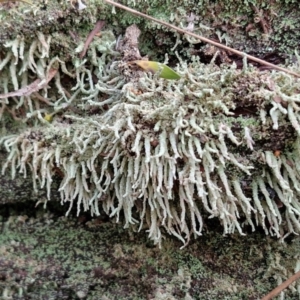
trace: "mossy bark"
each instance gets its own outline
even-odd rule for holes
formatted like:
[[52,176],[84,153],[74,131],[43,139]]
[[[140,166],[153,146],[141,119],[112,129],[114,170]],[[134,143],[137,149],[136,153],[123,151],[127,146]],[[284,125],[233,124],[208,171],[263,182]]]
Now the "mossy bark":
[[[114,299],[209,299],[257,299],[294,273],[299,260],[298,247],[299,239],[293,238],[283,245],[262,234],[249,232],[247,237],[236,235],[227,238],[221,236],[222,229],[212,222],[205,230],[205,237],[194,241],[181,253],[177,249],[182,245],[167,236],[160,250],[148,242],[142,234],[133,233],[111,223],[104,217],[92,219],[86,215],[66,219],[60,210],[51,208],[46,212],[34,207],[34,202],[44,203],[47,196],[45,190],[39,188],[38,193],[33,192],[31,175],[24,179],[20,173],[13,181],[8,170],[0,179],[0,205],[2,232],[0,247],[0,290],[7,299],[12,295],[22,297],[64,299]],[[40,3],[31,8],[22,4],[2,5],[0,31],[0,58],[4,59],[6,51],[5,42],[22,36],[28,43],[35,38],[38,31],[52,36],[50,56],[58,55],[67,63],[79,55],[74,50],[80,41],[84,41],[98,19],[105,20],[107,28],[113,29],[116,35],[123,33],[128,25],[136,22],[142,31],[140,43],[140,52],[154,60],[162,60],[166,53],[175,58],[172,48],[178,39],[179,44],[176,49],[187,61],[193,55],[199,55],[202,60],[209,60],[216,51],[201,43],[193,44],[167,29],[118,10],[114,13],[112,8],[101,1],[89,1],[87,10],[79,11],[65,1],[51,1],[47,4]],[[179,26],[188,26],[190,13],[195,13],[194,32],[226,42],[228,45],[261,57],[269,57],[281,62],[299,48],[299,11],[295,1],[244,1],[242,5],[237,1],[219,1],[211,5],[208,1],[162,1],[137,1],[134,8]],[[291,125],[284,125],[274,135],[270,125],[257,127],[258,142],[255,147],[270,151],[284,150],[295,138]],[[244,114],[257,118],[256,108],[244,98],[248,96],[242,92],[256,80],[249,78],[249,82],[240,82],[237,89],[240,93],[236,100],[242,102],[236,113],[242,119],[231,119],[238,135]],[[58,174],[51,186],[51,200],[60,201],[58,187],[61,180]],[[297,286],[293,286],[283,295],[288,299],[298,298]],[[5,135],[19,131],[11,120],[3,125],[6,129]],[[239,60],[224,51],[219,58],[220,62]],[[4,162],[7,155],[0,151],[0,162]],[[19,208],[11,204],[25,202],[25,207],[20,204]],[[135,1],[121,1],[132,6]],[[14,207],[8,214],[5,209]],[[246,149],[241,147],[241,157]],[[30,215],[34,209],[37,215]],[[137,288],[127,288],[132,285]]]
[[[124,34],[126,26],[136,23],[142,31],[139,44],[140,52],[144,55],[148,55],[152,59],[160,59],[167,52],[171,58],[174,53],[172,49],[177,39],[181,40],[176,49],[180,54],[188,60],[191,55],[199,55],[202,60],[210,59],[215,52],[210,46],[202,43],[191,44],[183,37],[159,25],[137,17],[129,13],[112,7],[102,1],[90,0],[86,9],[79,12],[76,8],[76,1],[71,2],[54,0],[46,4],[42,1],[35,1],[33,6],[19,2],[15,4],[5,3],[0,4],[0,58],[4,59],[6,51],[5,43],[16,38],[23,38],[29,45],[31,40],[35,39],[37,31],[50,35],[52,39],[50,53],[50,57],[59,56],[66,64],[79,55],[73,51],[80,41],[84,41],[97,20],[101,19],[106,21],[106,28],[112,29],[116,34]],[[143,12],[181,27],[193,24],[194,32],[224,42],[228,45],[257,56],[268,56],[278,62],[290,55],[299,48],[300,12],[295,1],[251,1],[247,2],[218,1],[212,4],[209,0],[198,3],[186,1],[179,1],[176,5],[171,1],[120,1],[123,3]],[[3,185],[0,189],[0,193],[4,196],[4,189],[14,186],[15,190],[3,197],[2,203],[13,201],[24,201],[28,195],[32,199],[39,199],[42,194],[34,195],[31,188],[19,191],[23,181],[26,187],[30,185],[30,178],[18,177],[17,184],[10,180],[9,172],[2,176]],[[271,133],[264,127],[257,127],[257,135],[261,136],[262,143],[255,146],[262,147],[266,150],[282,150],[285,146],[285,141],[289,143],[289,138],[294,136],[289,127]],[[257,85],[256,78],[249,78],[249,82],[237,82],[236,90],[237,98],[237,114],[243,115],[246,109],[248,116],[257,114],[256,106],[249,102],[243,94],[253,84]],[[239,64],[240,59],[232,56],[228,53],[222,52],[218,59],[229,62],[234,60]],[[18,131],[17,125],[9,121],[4,121],[7,134]],[[11,196],[16,192],[20,197]],[[242,113],[238,111],[241,106]],[[2,161],[5,160],[1,153]]]
[[[299,50],[299,43],[300,13],[296,1],[263,1],[259,0],[242,2],[236,1],[198,1],[132,1],[128,0],[118,2],[132,7],[140,11],[183,28],[189,27],[193,32],[226,44],[239,50],[268,59],[276,63],[294,54],[294,50]],[[27,40],[32,39],[38,31],[53,35],[52,55],[58,54],[67,61],[79,40],[84,40],[89,32],[93,27],[97,20],[105,20],[108,29],[113,29],[116,34],[123,34],[126,27],[135,23],[143,31],[140,40],[141,53],[155,59],[164,57],[164,53],[174,54],[173,47],[177,39],[179,44],[176,50],[182,55],[188,58],[192,55],[198,54],[209,59],[213,50],[210,46],[195,41],[191,44],[187,39],[160,25],[143,19],[109,5],[100,0],[90,0],[86,9],[80,11],[76,10],[76,1],[54,0],[45,4],[41,1],[35,1],[32,7],[19,2],[15,5],[7,4],[1,4],[0,17],[1,21],[0,28],[0,52],[5,50],[4,45],[7,40],[22,36]],[[223,53],[223,60],[227,60],[226,55],[230,55],[232,60],[236,58],[228,53]],[[74,3],[73,7],[70,2]]]

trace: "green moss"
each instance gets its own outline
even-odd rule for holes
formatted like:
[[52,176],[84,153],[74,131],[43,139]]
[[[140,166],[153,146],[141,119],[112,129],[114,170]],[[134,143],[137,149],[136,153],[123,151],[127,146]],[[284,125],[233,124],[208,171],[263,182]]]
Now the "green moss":
[[[299,49],[297,41],[299,40],[299,13],[296,2],[288,1],[284,2],[280,1],[250,1],[246,2],[230,1],[219,1],[212,3],[208,1],[200,1],[196,3],[192,1],[169,2],[153,1],[136,1],[135,6],[133,1],[122,1],[120,2],[152,16],[171,23],[175,25],[184,27],[188,25],[187,17],[192,13],[196,16],[194,23],[194,32],[218,40],[217,31],[222,36],[226,37],[226,43],[230,46],[249,53],[256,53],[261,56],[271,54],[276,57],[281,56],[293,55],[295,49]],[[153,60],[163,59],[164,53],[169,52],[174,45],[176,36],[167,29],[153,22],[147,21],[97,0],[89,1],[87,9],[79,12],[66,1],[51,1],[46,5],[35,3],[31,9],[24,5],[19,5],[19,11],[13,10],[8,11],[4,9],[0,10],[0,16],[2,23],[0,38],[2,42],[7,38],[12,39],[19,35],[23,35],[27,38],[33,38],[36,31],[41,31],[45,34],[59,32],[67,37],[75,27],[78,34],[84,38],[98,19],[106,20],[107,27],[113,29],[119,34],[128,26],[135,23],[143,30],[140,47],[144,55],[150,54]],[[188,43],[185,38],[181,37],[183,43],[180,47],[181,54],[190,57],[190,53],[199,52],[199,46]],[[6,26],[10,21],[14,24],[12,28]],[[158,45],[156,51],[152,51],[154,45]],[[202,43],[200,49],[205,53]],[[260,20],[262,18],[264,26]]]
[[[124,299],[144,299],[148,297],[163,299],[168,296],[177,299],[189,296],[193,299],[257,299],[268,293],[278,283],[272,277],[279,274],[284,280],[294,272],[294,266],[299,258],[298,251],[299,239],[291,240],[285,245],[257,233],[241,238],[236,236],[224,237],[215,232],[208,233],[197,242],[192,243],[187,249],[178,250],[179,243],[171,239],[167,238],[161,250],[154,247],[148,247],[144,236],[136,233],[132,240],[128,231],[119,226],[100,219],[91,220],[80,223],[78,219],[59,217],[59,213],[52,211],[47,213],[37,210],[38,217],[31,216],[30,212],[19,210],[15,216],[12,211],[10,224],[4,226],[5,230],[0,236],[0,253],[5,259],[0,260],[0,293],[10,290],[10,295],[15,297],[22,290],[22,296],[37,300],[42,296],[55,299],[66,297],[77,300],[77,293],[85,292],[87,299],[106,299],[102,297]],[[293,299],[298,293],[291,287],[286,290],[284,299]],[[30,217],[23,223],[17,222],[17,216],[26,214]],[[278,272],[278,267],[282,268],[282,273]]]

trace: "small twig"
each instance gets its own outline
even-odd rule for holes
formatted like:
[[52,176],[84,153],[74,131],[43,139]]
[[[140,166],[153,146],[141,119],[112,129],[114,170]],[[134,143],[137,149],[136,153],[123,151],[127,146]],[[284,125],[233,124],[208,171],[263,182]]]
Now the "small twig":
[[47,85],[56,74],[58,71],[59,70],[55,68],[51,68],[47,76],[43,82],[40,78],[35,80],[34,82],[18,90],[11,92],[3,94],[0,94],[0,99],[8,98],[9,97],[13,97],[18,96],[16,97],[25,96],[29,96],[33,93],[38,91],[43,88],[47,86]]
[[52,106],[53,104],[53,103],[44,97],[39,94],[38,92],[36,92],[32,93],[33,96],[42,102],[46,103],[47,105]]
[[265,20],[264,19],[263,15],[258,9],[255,5],[252,5],[253,9],[257,15],[259,19],[259,23],[260,23],[263,30],[264,34],[267,34],[265,35],[269,34],[269,30],[267,29],[267,25]]
[[299,271],[296,273],[284,282],[282,283],[277,287],[261,299],[262,300],[269,300],[273,299],[273,297],[277,296],[280,292],[286,288],[292,283],[298,279],[300,278],[300,271]]
[[15,121],[21,121],[24,119],[21,117],[17,117],[15,110],[16,110],[16,107],[12,107],[12,109],[9,109],[7,108],[8,111],[12,116]]
[[86,54],[88,48],[94,37],[103,27],[105,23],[104,21],[98,21],[95,26],[94,28],[89,34],[85,42],[84,47],[80,55],[81,60]]
[[211,44],[215,46],[226,50],[248,59],[259,63],[270,67],[277,70],[282,71],[300,78],[300,74],[294,72],[285,68],[275,65],[266,61],[247,54],[214,41],[204,37],[178,27],[145,14],[110,0],[104,0],[104,2],[108,3],[115,6],[139,16],[143,17],[165,26],[171,28],[180,33],[188,35],[198,39],[204,42]]

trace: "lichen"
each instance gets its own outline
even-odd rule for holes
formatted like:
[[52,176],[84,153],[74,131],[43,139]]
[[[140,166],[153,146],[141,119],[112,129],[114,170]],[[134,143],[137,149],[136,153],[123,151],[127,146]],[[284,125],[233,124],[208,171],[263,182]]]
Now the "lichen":
[[[282,62],[294,55],[294,50],[299,48],[298,44],[299,36],[299,12],[296,1],[246,1],[242,2],[224,1],[178,1],[174,2],[157,0],[151,1],[141,1],[126,0],[118,2],[183,28],[191,28],[194,33],[217,40],[239,50],[272,60]],[[75,1],[63,0],[43,1],[34,1],[33,6],[23,5],[18,5],[17,9],[10,9],[0,6],[0,15],[1,25],[0,42],[4,43],[7,39],[14,39],[19,36],[32,37],[34,32],[41,31],[45,34],[59,35],[57,42],[57,51],[68,55],[70,45],[78,42],[70,37],[74,29],[82,34],[87,33],[99,19],[107,21],[107,26],[119,34],[128,26],[132,24],[138,24],[143,31],[141,47],[142,52],[149,54],[155,60],[162,59],[166,52],[174,57],[174,45],[177,39],[178,49],[182,57],[189,58],[195,54],[210,58],[206,45],[193,40],[185,36],[180,36],[172,31],[159,25],[110,6],[99,0],[90,0],[86,8],[79,11]],[[236,58],[227,53],[232,60]]]
[[[281,72],[260,71],[244,63],[243,69],[237,69],[235,65],[219,67],[213,64],[203,65],[195,55],[190,63],[180,60],[175,70],[182,76],[179,81],[170,81],[138,71],[115,50],[117,41],[111,31],[105,31],[91,43],[88,55],[83,61],[75,56],[82,48],[76,48],[72,61],[65,62],[61,57],[50,57],[51,38],[40,33],[29,44],[19,39],[6,42],[7,53],[1,65],[3,93],[7,95],[1,102],[1,121],[4,128],[8,126],[7,120],[13,116],[15,123],[20,123],[17,132],[4,135],[0,141],[9,154],[1,172],[10,168],[13,178],[18,172],[26,176],[32,176],[34,190],[45,187],[50,201],[52,179],[58,175],[62,178],[59,189],[62,204],[69,203],[68,213],[75,204],[79,215],[81,211],[90,211],[92,215],[98,215],[102,212],[136,230],[146,229],[151,240],[160,244],[165,233],[174,235],[186,245],[192,236],[201,236],[207,218],[219,218],[226,235],[237,231],[243,235],[245,224],[254,229],[260,225],[266,233],[282,238],[291,233],[300,233],[300,204],[298,199],[300,191],[300,169],[297,163],[297,158],[300,148],[300,138],[298,80]],[[31,81],[32,76],[38,81],[37,88],[23,96],[10,94],[10,90],[22,91]],[[45,120],[44,114],[53,116],[51,124]],[[272,135],[282,142],[272,143]],[[129,75],[138,74],[130,80]],[[31,126],[24,129],[24,123]]]

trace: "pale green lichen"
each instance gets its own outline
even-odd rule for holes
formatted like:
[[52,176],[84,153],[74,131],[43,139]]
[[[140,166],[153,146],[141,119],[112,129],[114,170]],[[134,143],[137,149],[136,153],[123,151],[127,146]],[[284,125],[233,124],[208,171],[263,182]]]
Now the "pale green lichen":
[[[77,212],[90,210],[93,215],[99,215],[102,210],[111,217],[123,222],[125,227],[138,225],[138,230],[147,229],[150,238],[156,243],[160,243],[164,232],[174,235],[186,244],[192,235],[202,235],[205,218],[219,218],[226,234],[237,231],[243,235],[243,226],[248,223],[254,231],[257,226],[262,226],[266,233],[284,238],[288,233],[300,233],[300,203],[298,199],[300,192],[300,168],[297,164],[297,157],[300,150],[299,95],[295,93],[299,88],[299,81],[284,73],[272,72],[260,72],[247,66],[245,61],[243,70],[237,70],[235,66],[219,68],[213,65],[202,65],[195,56],[191,64],[181,61],[176,70],[182,77],[177,81],[164,80],[155,75],[146,74],[132,81],[128,81],[128,73],[124,74],[124,65],[115,49],[116,40],[110,31],[106,31],[91,44],[87,59],[81,60],[74,58],[73,63],[68,65],[60,59],[48,57],[51,39],[39,33],[30,45],[24,45],[22,41],[16,40],[7,43],[7,55],[2,67],[3,93],[28,85],[32,73],[43,82],[47,81],[49,70],[54,67],[59,69],[50,85],[51,89],[45,86],[38,97],[33,93],[24,97],[8,97],[1,102],[2,122],[3,127],[9,114],[15,117],[18,109],[22,108],[23,122],[33,121],[35,125],[18,133],[2,136],[1,143],[9,154],[1,172],[11,167],[13,177],[19,172],[27,176],[31,173],[35,190],[46,187],[51,199],[50,189],[53,178],[58,172],[63,177],[59,189],[62,203],[69,203],[68,214],[73,205],[77,205]],[[260,145],[272,135],[276,135],[282,122],[295,134],[283,141],[282,154],[278,157],[272,152],[279,149]],[[250,114],[244,118],[236,118],[236,111],[240,103],[254,105],[261,118]],[[243,91],[236,87],[236,82],[243,82],[247,87],[247,96],[239,96]],[[43,120],[43,113],[53,113],[54,119],[51,124]],[[46,99],[42,106],[38,99]]]
[[[142,1],[124,0],[118,2],[182,28],[191,28],[194,33],[218,40],[232,47],[248,53],[255,53],[262,57],[266,55],[268,59],[282,62],[294,54],[294,50],[299,48],[299,12],[296,1],[245,1],[241,2],[225,1],[175,1]],[[180,46],[176,48],[184,58],[189,58],[194,54],[199,54],[210,57],[204,44],[184,36],[181,36],[154,22],[150,22],[109,5],[100,0],[90,0],[85,9],[78,11],[76,1],[60,0],[44,1],[37,1],[31,6],[19,5],[18,10],[14,9],[8,10],[0,5],[0,17],[1,23],[0,42],[4,43],[7,39],[13,39],[20,36],[32,37],[32,33],[41,30],[46,34],[50,34],[54,37],[59,34],[56,47],[58,52],[67,56],[69,48],[74,43],[74,39],[70,38],[70,32],[79,30],[80,34],[86,35],[93,27],[97,20],[106,20],[108,27],[119,34],[128,26],[132,24],[138,24],[143,31],[141,49],[145,53],[151,55],[153,60],[162,60],[165,52],[174,55],[173,47],[176,40]]]

